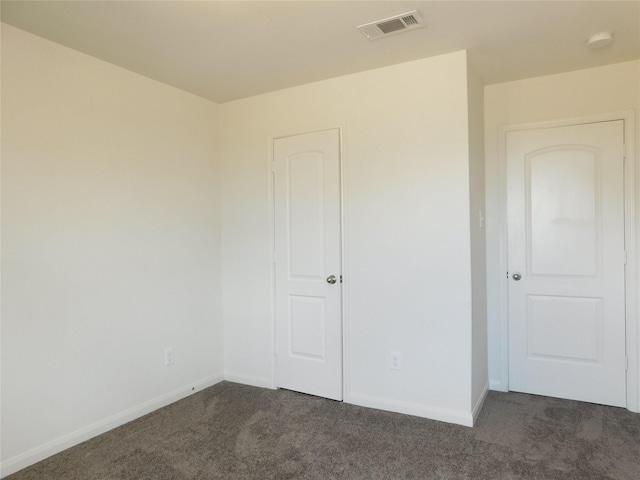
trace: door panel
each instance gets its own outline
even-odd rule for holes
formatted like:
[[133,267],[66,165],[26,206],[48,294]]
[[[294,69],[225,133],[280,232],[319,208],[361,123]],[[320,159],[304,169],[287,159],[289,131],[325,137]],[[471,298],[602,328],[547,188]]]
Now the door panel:
[[278,139],[274,141],[274,187],[276,315],[276,380],[279,387],[338,400],[342,400],[342,326],[341,309],[342,295],[340,282],[328,283],[326,279],[332,275],[339,279],[341,274],[340,183],[339,130],[328,130]]
[[[565,297],[534,295],[528,295],[528,354],[530,358],[547,359],[562,362],[598,362],[600,358],[600,342],[602,323],[602,299],[592,298]],[[579,334],[579,341],[575,340]],[[553,331],[553,335],[548,334]]]
[[289,338],[290,342],[288,353],[290,357],[300,357],[304,359],[315,359],[321,361],[326,361],[326,302],[324,298],[293,295],[289,295],[289,303]]
[[527,219],[529,223],[529,270],[532,275],[560,275],[595,276],[599,260],[599,214],[600,197],[599,186],[602,180],[599,176],[600,157],[595,150],[563,146],[528,154],[526,158],[526,179],[528,192],[529,206],[527,210]]
[[615,121],[544,129],[512,131],[507,134],[509,265],[509,384],[511,390],[619,406],[626,406],[625,347],[623,121]]
[[310,278],[321,279],[324,272],[325,257],[324,244],[324,183],[323,179],[324,157],[323,152],[302,152],[288,156],[286,161],[287,167],[286,172],[289,189],[287,196],[289,233],[290,237],[288,254],[290,259],[290,278]]

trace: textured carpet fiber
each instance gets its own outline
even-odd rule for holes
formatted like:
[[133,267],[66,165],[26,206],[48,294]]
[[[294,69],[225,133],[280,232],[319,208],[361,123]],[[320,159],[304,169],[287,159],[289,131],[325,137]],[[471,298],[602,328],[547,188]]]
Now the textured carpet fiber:
[[224,382],[68,450],[10,476],[6,480],[134,480],[281,479],[564,479],[640,479],[640,416],[623,409],[514,393],[490,392],[475,428],[470,428],[365,408],[282,390],[274,391]]

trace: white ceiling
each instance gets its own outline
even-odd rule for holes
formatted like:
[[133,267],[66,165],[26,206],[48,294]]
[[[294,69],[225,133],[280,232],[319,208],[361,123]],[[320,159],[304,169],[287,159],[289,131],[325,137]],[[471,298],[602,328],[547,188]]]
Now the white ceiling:
[[[549,0],[527,1],[208,1],[3,1],[1,5],[2,21],[56,42],[219,103],[338,76],[468,48],[472,64],[487,84],[598,66],[640,58],[640,1],[567,1]],[[370,41],[354,28],[359,25],[416,9],[426,20],[428,27]],[[599,31],[614,32],[614,44],[598,51],[586,48],[586,38]]]

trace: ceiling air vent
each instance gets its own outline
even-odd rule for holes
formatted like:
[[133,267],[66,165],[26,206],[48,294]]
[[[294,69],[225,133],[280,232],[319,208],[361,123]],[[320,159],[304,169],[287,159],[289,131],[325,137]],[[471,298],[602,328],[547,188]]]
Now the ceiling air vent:
[[355,27],[371,40],[412,29],[421,28],[426,26],[420,14],[416,10],[402,14]]

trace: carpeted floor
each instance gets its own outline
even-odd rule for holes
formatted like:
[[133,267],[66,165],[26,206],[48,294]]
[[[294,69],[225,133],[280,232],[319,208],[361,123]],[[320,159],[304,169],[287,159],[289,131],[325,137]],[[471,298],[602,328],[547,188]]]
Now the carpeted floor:
[[274,391],[224,382],[84,443],[10,476],[5,480],[188,480],[231,479],[386,479],[492,479],[617,479],[640,480],[640,416],[623,409],[522,394],[490,392],[476,426],[471,428],[365,408],[282,390]]

